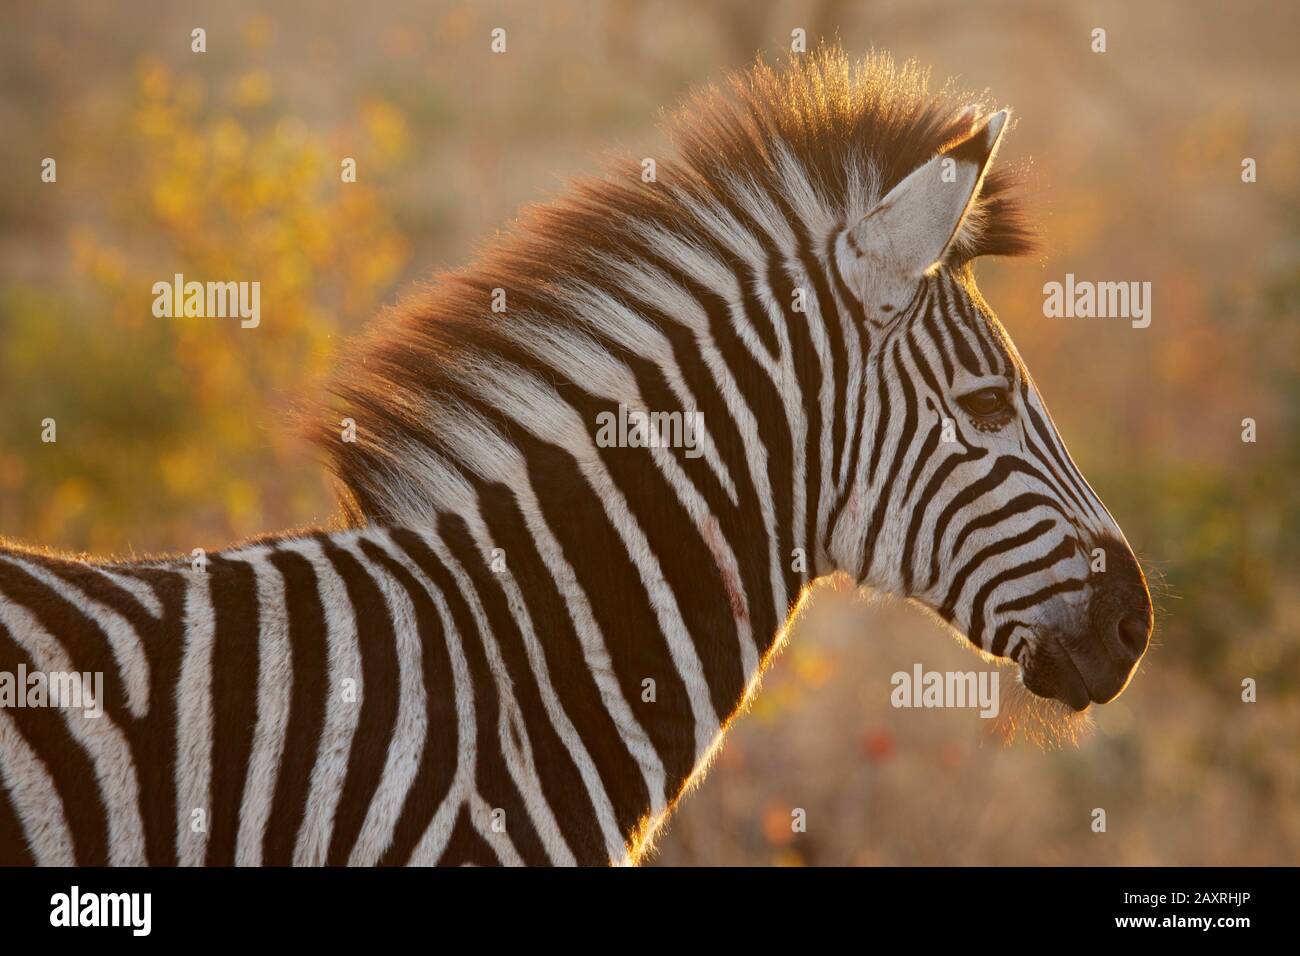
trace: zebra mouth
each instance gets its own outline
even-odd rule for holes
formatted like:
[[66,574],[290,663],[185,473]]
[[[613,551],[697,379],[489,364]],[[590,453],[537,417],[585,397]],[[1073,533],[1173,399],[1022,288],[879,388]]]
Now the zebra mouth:
[[1039,645],[1032,654],[1026,655],[1021,665],[1023,685],[1037,696],[1058,700],[1079,712],[1085,710],[1095,699],[1077,666],[1060,640],[1054,636]]

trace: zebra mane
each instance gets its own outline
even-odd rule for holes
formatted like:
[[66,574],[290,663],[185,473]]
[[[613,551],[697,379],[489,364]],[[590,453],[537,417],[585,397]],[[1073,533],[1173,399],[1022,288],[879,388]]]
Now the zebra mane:
[[[395,520],[427,509],[426,481],[459,455],[451,454],[428,414],[437,406],[462,408],[467,368],[489,375],[506,366],[538,371],[538,362],[519,346],[519,326],[545,337],[548,329],[589,332],[572,319],[573,290],[606,289],[617,263],[646,258],[647,236],[680,236],[688,246],[701,227],[700,210],[733,207],[738,188],[761,196],[784,216],[806,215],[800,201],[814,200],[830,216],[860,215],[914,169],[969,134],[975,121],[991,109],[986,95],[966,95],[949,84],[937,92],[929,91],[929,73],[911,60],[898,67],[888,55],[874,54],[854,63],[837,47],[824,46],[816,53],[793,57],[779,70],[759,60],[754,66],[696,94],[665,123],[676,151],[655,164],[654,182],[643,181],[643,161],[627,156],[610,161],[603,176],[578,179],[557,200],[525,208],[517,220],[487,244],[469,265],[440,274],[384,314],[348,351],[326,415],[314,415],[308,429],[344,488],[343,506],[351,520]],[[957,268],[978,255],[1025,255],[1034,249],[1033,237],[1015,193],[1017,170],[991,169],[948,254],[947,264]],[[357,439],[339,442],[339,418],[356,421]],[[508,315],[491,307],[504,289]],[[513,335],[501,329],[518,322]]]
[[[930,73],[911,60],[898,67],[887,54],[875,54],[854,63],[837,47],[824,47],[816,54],[791,57],[782,71],[759,61],[753,68],[730,77],[726,91],[711,87],[695,97],[671,119],[668,128],[680,146],[682,164],[708,184],[740,175],[779,195],[786,183],[783,157],[790,156],[827,204],[843,209],[859,177],[872,180],[872,200],[877,199],[934,155],[968,136],[975,121],[993,109],[988,95],[963,92],[950,83],[935,93],[929,90]],[[1015,194],[1020,172],[1013,167],[991,169],[948,257],[954,267],[981,255],[1018,256],[1034,251],[1034,236]]]

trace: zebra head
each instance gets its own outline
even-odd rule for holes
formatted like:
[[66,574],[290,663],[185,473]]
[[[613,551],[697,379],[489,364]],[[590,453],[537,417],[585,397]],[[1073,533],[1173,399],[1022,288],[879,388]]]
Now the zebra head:
[[1144,575],[1115,521],[1071,460],[1036,387],[1005,331],[976,290],[969,267],[957,266],[966,229],[978,228],[974,202],[1007,120],[1003,111],[978,124],[968,138],[918,168],[891,189],[866,216],[848,223],[835,238],[835,263],[847,294],[859,302],[868,331],[860,446],[851,485],[830,530],[831,558],[865,584],[915,600],[934,611],[981,651],[1017,662],[1026,688],[1080,710],[1121,693],[1148,645],[1153,613]]

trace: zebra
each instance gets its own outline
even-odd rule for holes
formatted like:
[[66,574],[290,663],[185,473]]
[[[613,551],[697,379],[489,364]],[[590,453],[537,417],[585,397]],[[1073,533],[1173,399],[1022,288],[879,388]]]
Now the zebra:
[[[985,657],[1016,667],[1025,688],[1070,713],[1117,697],[1144,656],[1154,620],[1144,576],[1118,525],[1073,463],[1022,360],[973,281],[976,257],[1025,255],[1034,243],[1012,171],[991,168],[1010,115],[950,89],[932,93],[925,70],[878,54],[854,62],[837,47],[732,74],[727,87],[696,95],[670,123],[675,152],[649,168],[628,157],[530,211],[476,260],[402,303],[352,349],[313,430],[343,490],[344,525],[267,536],[216,552],[138,561],[80,560],[9,544],[0,553],[0,672],[104,674],[98,719],[72,709],[0,707],[0,863],[217,865],[632,864],[644,860],[675,803],[698,780],[785,637],[792,610],[815,579],[833,573],[929,609]],[[703,426],[694,452],[668,442],[629,447],[595,441],[599,418],[628,409],[700,414]]]

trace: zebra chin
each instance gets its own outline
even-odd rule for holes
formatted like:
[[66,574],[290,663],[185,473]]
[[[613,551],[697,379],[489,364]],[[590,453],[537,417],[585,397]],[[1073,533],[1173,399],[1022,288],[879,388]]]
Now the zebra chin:
[[1087,608],[1077,625],[1038,629],[1038,639],[1019,657],[1023,685],[1035,695],[1060,701],[1081,712],[1093,703],[1107,703],[1119,696],[1128,685],[1149,644],[1153,623],[1152,605],[1145,578],[1131,550],[1123,543],[1109,538],[1097,543],[1105,551],[1107,571],[1090,575]]

